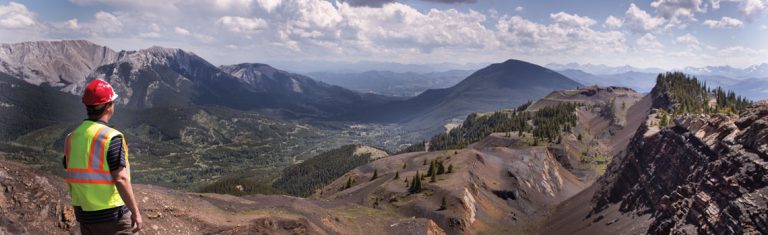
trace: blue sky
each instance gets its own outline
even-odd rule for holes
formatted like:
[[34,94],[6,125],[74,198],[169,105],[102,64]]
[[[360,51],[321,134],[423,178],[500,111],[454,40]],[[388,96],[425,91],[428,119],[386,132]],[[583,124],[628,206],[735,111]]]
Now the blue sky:
[[689,66],[730,65],[738,68],[768,62],[768,0],[726,0],[578,1],[440,0],[355,0],[337,1],[315,0],[170,0],[164,1],[128,0],[12,1],[0,1],[0,43],[39,40],[86,39],[119,50],[136,50],[155,45],[179,48],[194,52],[216,64],[228,64],[244,62],[281,63],[316,61],[338,62],[375,61],[412,64],[427,63],[491,63],[513,58],[539,63],[586,63],[671,69]]

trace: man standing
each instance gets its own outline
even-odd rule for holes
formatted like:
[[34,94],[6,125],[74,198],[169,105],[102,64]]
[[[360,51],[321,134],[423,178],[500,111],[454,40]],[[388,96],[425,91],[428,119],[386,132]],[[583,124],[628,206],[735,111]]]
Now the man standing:
[[133,193],[130,181],[130,167],[126,142],[122,133],[108,126],[109,121],[114,113],[114,105],[117,95],[109,84],[102,80],[94,80],[86,86],[82,99],[86,107],[88,118],[76,129],[65,138],[64,165],[67,175],[65,180],[68,184],[71,198],[77,220],[80,224],[82,235],[95,234],[133,234],[142,229],[142,221],[138,205]]

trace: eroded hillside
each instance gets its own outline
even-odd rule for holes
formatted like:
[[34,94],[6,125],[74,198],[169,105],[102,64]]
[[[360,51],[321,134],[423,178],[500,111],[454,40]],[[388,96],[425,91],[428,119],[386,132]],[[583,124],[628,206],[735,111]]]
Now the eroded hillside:
[[[185,193],[156,186],[135,185],[134,190],[144,217],[144,234],[355,234],[445,234],[442,230],[430,220],[421,218],[405,218],[387,212],[343,202],[330,202],[285,196],[268,196],[258,195],[239,197],[226,195]],[[66,185],[62,179],[16,163],[1,161],[0,166],[0,226],[0,233],[21,234],[69,234],[79,229],[74,217],[74,212],[70,205]]]

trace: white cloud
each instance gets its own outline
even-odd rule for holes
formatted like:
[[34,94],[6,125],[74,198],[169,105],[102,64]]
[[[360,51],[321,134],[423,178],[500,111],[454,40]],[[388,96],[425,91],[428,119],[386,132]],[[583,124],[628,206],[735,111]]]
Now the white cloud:
[[159,32],[161,30],[159,25],[155,23],[151,23],[149,27],[149,29],[153,32]]
[[180,0],[164,0],[160,1],[154,0],[69,0],[69,1],[79,5],[95,5],[102,4],[109,5],[122,8],[141,9],[168,10],[177,10],[176,4],[184,1]]
[[727,57],[736,56],[746,57],[753,56],[758,56],[766,54],[766,51],[762,51],[754,49],[741,46],[733,46],[735,47],[730,47],[722,49],[720,49],[717,53],[721,56]]
[[163,36],[158,32],[146,32],[144,33],[140,33],[139,36],[143,38],[159,38]]
[[229,30],[233,32],[243,33],[244,32],[252,32],[261,30],[267,28],[267,23],[264,19],[258,18],[232,17],[234,16],[225,16],[218,19],[217,23],[222,25]]
[[80,28],[79,24],[78,23],[78,19],[76,18],[68,20],[65,24],[65,27],[69,29],[76,29]]
[[179,27],[175,27],[174,30],[175,33],[183,36],[187,36],[191,35],[191,32],[188,30],[184,28]]
[[710,0],[711,5],[713,9],[718,9],[720,8],[720,4],[721,0]]
[[270,12],[272,11],[282,3],[282,0],[257,0],[260,6],[268,12]]
[[618,18],[611,15],[609,15],[606,19],[603,25],[605,27],[610,29],[614,29],[619,28],[622,26],[623,22],[622,20]]
[[639,48],[643,50],[654,52],[661,52],[661,49],[665,47],[664,46],[661,42],[660,43],[654,35],[650,33],[646,33],[646,34],[636,40],[636,43]]
[[715,48],[711,46],[702,43],[693,35],[689,33],[684,34],[686,35],[679,36],[675,38],[675,43],[682,44],[686,45],[690,53],[690,51],[694,51],[698,53],[702,50],[702,47],[706,48],[709,50],[715,50]]
[[6,5],[0,5],[0,28],[13,29],[19,29],[29,27],[35,25],[36,23],[34,16],[26,7],[25,5],[14,2],[11,2]]
[[180,27],[174,27],[174,32],[179,35],[184,36],[190,36],[200,41],[205,43],[209,43],[214,41],[214,37],[204,34],[198,33],[194,33],[190,31],[187,29]]
[[550,14],[550,17],[553,22],[557,24],[561,24],[574,27],[590,27],[596,23],[596,21],[588,17],[583,17],[576,14],[570,14],[563,12],[557,12],[559,13]]
[[742,0],[739,6],[739,10],[742,15],[746,20],[750,22],[760,16],[767,7],[768,9],[768,0]]
[[695,13],[705,13],[706,9],[703,4],[703,0],[654,0],[650,5],[656,9],[657,14],[665,18],[674,22],[678,22],[682,20],[691,20],[695,21]]
[[689,33],[686,34],[682,36],[676,37],[675,42],[680,43],[691,45],[699,46],[700,44],[700,43],[696,37]]
[[114,33],[119,32],[123,29],[123,24],[121,20],[116,16],[110,13],[102,11],[98,11],[94,16],[95,19],[93,25],[91,25],[91,29],[96,33]]
[[704,20],[703,24],[711,28],[738,28],[743,27],[743,22],[737,19],[736,19],[729,17],[723,17],[719,20]]
[[657,28],[665,22],[664,18],[657,17],[653,17],[645,11],[636,6],[634,3],[631,3],[627,11],[625,12],[624,27],[628,28],[631,31],[636,33],[643,34],[651,31]]
[[532,22],[519,16],[507,17],[501,18],[497,24],[500,40],[508,47],[514,51],[525,53],[554,54],[608,53],[615,53],[624,52],[626,48],[624,35],[620,32],[616,31],[597,31],[583,25],[593,24],[592,22],[581,20],[575,20],[583,24],[563,24],[560,18],[553,16],[551,17],[554,23],[548,25]]
[[[690,63],[699,56],[683,60],[669,59],[667,51],[675,51],[671,46],[698,45],[701,51],[685,50],[678,53],[699,54],[701,58],[718,58],[718,50],[695,40],[692,44],[685,34],[690,31],[673,22],[677,18],[691,25],[686,11],[668,11],[674,4],[693,1],[653,1],[655,6],[630,4],[626,11],[597,20],[591,15],[578,15],[567,12],[552,12],[547,19],[530,20],[518,15],[529,10],[522,6],[510,8],[501,13],[489,8],[481,11],[454,9],[447,5],[438,9],[423,9],[398,1],[390,1],[375,8],[351,6],[349,1],[321,0],[174,0],[160,1],[138,0],[70,0],[76,3],[103,10],[91,18],[72,15],[60,22],[45,22],[35,18],[36,14],[26,11],[33,24],[34,30],[0,28],[0,37],[3,41],[42,40],[65,38],[89,39],[117,49],[139,49],[154,45],[182,48],[199,54],[214,63],[252,61],[291,61],[295,59],[344,61],[373,60],[412,63],[440,62],[479,63],[502,60],[512,57],[538,62],[549,62],[575,60],[593,63],[631,63],[635,65],[658,66],[662,67]],[[743,3],[725,3],[722,14],[738,10],[757,19],[766,0],[746,3],[753,0],[741,0]],[[690,8],[690,15],[698,14],[710,5],[715,9],[714,0],[700,0],[709,3]],[[707,26],[724,20],[719,17],[702,23]],[[665,19],[661,12],[673,12]],[[5,9],[12,4],[0,5],[0,9]],[[730,25],[727,20],[720,24]],[[669,31],[660,31],[667,26]],[[670,35],[684,35],[676,38]]]

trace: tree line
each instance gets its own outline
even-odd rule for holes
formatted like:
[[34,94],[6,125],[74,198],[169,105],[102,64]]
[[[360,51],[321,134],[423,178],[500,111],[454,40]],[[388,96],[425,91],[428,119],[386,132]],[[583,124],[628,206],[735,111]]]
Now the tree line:
[[[564,131],[569,132],[576,125],[577,117],[574,110],[582,104],[574,103],[563,103],[547,106],[542,108],[537,111],[528,111],[526,110],[530,103],[527,103],[513,110],[507,110],[494,112],[490,114],[482,114],[474,113],[469,115],[462,124],[461,126],[453,129],[447,133],[442,133],[434,136],[428,141],[430,151],[434,151],[450,149],[461,149],[472,143],[476,142],[495,132],[509,133],[509,135],[516,132],[518,136],[523,137],[530,134],[535,144],[543,141],[555,143],[560,141],[560,133]],[[423,151],[426,141],[409,146],[403,152]]]

